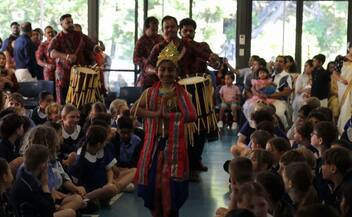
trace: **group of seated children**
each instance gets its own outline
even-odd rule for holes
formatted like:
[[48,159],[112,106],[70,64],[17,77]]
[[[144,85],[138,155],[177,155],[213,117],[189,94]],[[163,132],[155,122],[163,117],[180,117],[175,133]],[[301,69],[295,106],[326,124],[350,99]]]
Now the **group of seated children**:
[[61,216],[65,217],[76,216],[80,213],[90,213],[98,211],[100,206],[110,206],[111,199],[118,193],[134,191],[133,179],[135,175],[139,154],[142,147],[143,133],[142,129],[135,129],[135,124],[128,111],[128,107],[125,101],[117,99],[111,103],[110,109],[113,113],[108,113],[104,104],[98,102],[90,106],[90,110],[82,126],[79,125],[81,112],[75,106],[68,104],[62,107],[58,104],[53,102],[53,95],[43,91],[40,95],[39,105],[27,115],[23,106],[23,99],[17,92],[6,96],[4,108],[0,112],[0,185],[1,201],[0,212],[1,216]]
[[[224,169],[229,173],[230,197],[228,207],[217,208],[216,217],[252,216],[261,217],[273,216],[278,217],[293,217],[338,216],[347,217],[352,216],[352,156],[350,143],[342,137],[338,138],[338,130],[329,109],[320,107],[314,101],[302,106],[298,112],[298,117],[291,130],[291,135],[286,136],[282,128],[277,122],[275,115],[269,106],[264,106],[252,114],[250,120],[246,122],[239,132],[237,143],[230,148],[234,158],[225,162]],[[241,215],[237,213],[244,213],[243,209],[248,209],[249,213]]]

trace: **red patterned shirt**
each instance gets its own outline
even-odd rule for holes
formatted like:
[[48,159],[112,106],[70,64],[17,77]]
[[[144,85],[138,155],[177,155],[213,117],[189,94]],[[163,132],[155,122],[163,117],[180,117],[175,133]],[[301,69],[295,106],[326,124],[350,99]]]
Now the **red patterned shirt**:
[[[204,73],[206,69],[206,63],[209,58],[211,51],[206,43],[201,43],[193,41],[185,40],[181,40],[178,47],[180,54],[184,46],[186,50],[185,53],[178,63],[179,69],[179,76],[184,77],[187,75],[193,75],[197,73]],[[155,45],[149,57],[149,64],[155,67],[159,54],[168,44],[168,42],[164,40],[160,44]]]
[[[41,61],[47,64],[54,65],[55,65],[55,61],[54,59],[50,57],[48,50],[49,44],[50,43],[49,41],[45,41],[40,44],[35,54],[36,56],[37,64],[40,60]],[[47,67],[43,67],[43,71],[44,77],[45,80],[49,80],[54,81],[55,79],[55,69],[51,70],[51,69]]]
[[140,83],[143,84],[146,77],[145,73],[144,75],[144,70],[148,62],[148,58],[151,52],[153,47],[157,44],[163,41],[163,37],[161,35],[157,35],[154,37],[148,37],[145,33],[136,43],[134,50],[133,59],[134,64],[138,65],[141,71]]
[[95,62],[94,57],[93,49],[95,45],[93,41],[87,36],[79,32],[74,31],[68,33],[60,32],[57,36],[53,38],[49,45],[48,50],[49,54],[53,50],[63,53],[68,54],[76,54],[77,58],[76,62],[72,64],[65,60],[58,58],[56,60],[56,72],[57,78],[56,76],[57,84],[61,87],[66,87],[69,85],[70,75],[70,70],[72,65],[77,65],[86,66],[91,65]]

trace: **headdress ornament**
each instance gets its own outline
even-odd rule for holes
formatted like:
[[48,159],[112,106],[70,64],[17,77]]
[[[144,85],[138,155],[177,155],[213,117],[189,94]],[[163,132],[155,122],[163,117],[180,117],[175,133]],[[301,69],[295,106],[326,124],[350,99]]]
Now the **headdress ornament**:
[[180,53],[177,48],[173,41],[171,41],[160,53],[158,57],[157,64],[158,67],[159,65],[162,61],[167,60],[172,61],[176,66],[179,60]]

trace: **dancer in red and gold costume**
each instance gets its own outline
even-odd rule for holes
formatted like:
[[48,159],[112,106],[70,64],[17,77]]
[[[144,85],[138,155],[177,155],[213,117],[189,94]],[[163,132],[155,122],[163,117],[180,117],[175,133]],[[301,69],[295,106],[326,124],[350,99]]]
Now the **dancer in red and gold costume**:
[[174,43],[170,42],[160,53],[157,60],[156,69],[159,81],[155,82],[153,86],[145,90],[139,100],[136,102],[132,112],[141,117],[145,118],[144,123],[145,134],[144,145],[138,165],[136,176],[138,187],[138,194],[145,200],[145,206],[150,209],[154,217],[177,217],[180,208],[188,197],[188,187],[189,167],[187,150],[188,148],[187,139],[187,133],[188,123],[196,120],[196,112],[189,94],[179,85],[175,82],[178,68],[177,63],[179,59],[179,53]]

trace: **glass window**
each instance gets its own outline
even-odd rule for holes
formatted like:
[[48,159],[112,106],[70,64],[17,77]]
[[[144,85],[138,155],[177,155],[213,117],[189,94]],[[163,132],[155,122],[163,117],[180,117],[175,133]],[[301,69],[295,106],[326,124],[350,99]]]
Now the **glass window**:
[[237,0],[224,0],[220,1],[206,0],[194,0],[192,10],[193,15],[193,19],[197,22],[197,26],[195,38],[195,41],[203,42],[203,41],[208,43],[213,52],[228,58],[230,63],[234,66],[235,62],[236,52],[236,20]]
[[252,16],[252,26],[251,55],[258,55],[268,61],[273,60],[278,54],[295,56],[296,23],[296,2],[292,1],[253,1]]
[[346,53],[347,31],[348,3],[348,1],[319,1],[315,2],[304,2],[303,20],[302,63],[320,53],[326,55],[326,65],[329,61],[333,61],[337,55]]
[[[105,53],[111,57],[112,62],[111,69],[126,70],[134,70],[133,55],[135,31],[135,1],[108,0],[104,0],[99,2],[99,39],[104,42],[106,48]],[[122,76],[129,86],[134,84],[134,71],[111,71],[109,75],[109,84],[110,86]],[[138,15],[143,17],[143,13]],[[139,7],[143,7],[143,5],[139,5]]]
[[87,0],[63,0],[59,2],[56,0],[36,0],[28,1],[22,0],[18,1],[6,0],[2,0],[0,4],[0,15],[1,13],[0,26],[4,27],[0,29],[0,37],[4,39],[7,38],[10,33],[10,23],[14,21],[20,22],[27,21],[31,22],[33,29],[38,27],[43,29],[48,25],[52,25],[56,30],[61,31],[59,19],[64,13],[69,13],[72,15],[74,23],[79,23],[82,27],[83,32],[87,34],[88,20],[88,7]]
[[164,16],[169,15],[174,16],[178,21],[186,17],[189,17],[189,0],[149,0],[148,3],[148,16],[155,16],[159,21],[161,24],[161,20]]

